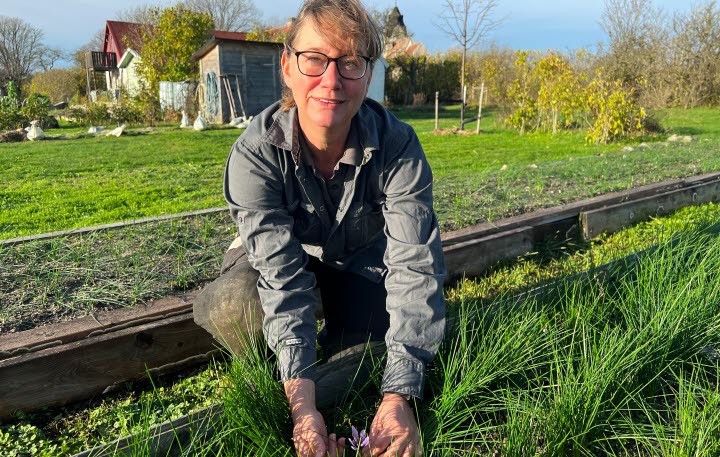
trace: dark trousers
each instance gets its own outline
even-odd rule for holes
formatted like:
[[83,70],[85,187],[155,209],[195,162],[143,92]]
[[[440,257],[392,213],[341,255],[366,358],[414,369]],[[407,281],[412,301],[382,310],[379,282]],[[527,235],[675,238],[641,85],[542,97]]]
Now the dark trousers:
[[[310,255],[306,268],[315,274],[317,287],[320,293],[322,305],[322,313],[315,313],[324,320],[324,327],[319,337],[319,342],[327,357],[340,352],[348,348],[372,341],[383,341],[389,326],[389,315],[386,309],[387,293],[383,283],[377,283],[357,274],[336,269],[323,263]],[[219,281],[226,274],[233,276],[243,275],[254,287],[260,274],[249,264],[244,248],[240,247],[226,251]]]

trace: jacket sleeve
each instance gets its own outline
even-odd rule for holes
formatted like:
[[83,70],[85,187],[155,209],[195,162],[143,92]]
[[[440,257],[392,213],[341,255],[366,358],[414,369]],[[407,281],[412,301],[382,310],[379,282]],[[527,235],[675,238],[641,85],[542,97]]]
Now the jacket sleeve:
[[299,241],[292,233],[293,219],[289,212],[284,190],[286,184],[276,155],[244,143],[241,138],[232,148],[225,171],[224,192],[233,218],[238,224],[239,234],[251,265],[260,275],[257,286],[265,315],[263,329],[269,346],[277,356],[282,381],[298,377],[313,378],[316,359],[317,326],[314,315],[317,300],[313,292],[315,285],[315,275],[305,269],[308,259]]
[[395,135],[396,143],[382,152],[389,157],[385,169],[385,189],[386,200],[383,210],[386,223],[387,248],[384,257],[384,262],[388,269],[385,284],[388,293],[386,306],[390,316],[390,325],[386,338],[388,357],[382,385],[382,392],[392,392],[422,398],[426,366],[435,356],[444,335],[445,325],[445,306],[442,287],[446,273],[438,223],[433,210],[432,185],[432,174],[416,134],[410,128],[406,137]]

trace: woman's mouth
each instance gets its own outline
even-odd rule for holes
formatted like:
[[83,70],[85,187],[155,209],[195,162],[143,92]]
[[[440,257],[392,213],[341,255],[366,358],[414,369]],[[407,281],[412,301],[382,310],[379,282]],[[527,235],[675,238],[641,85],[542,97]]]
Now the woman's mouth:
[[336,106],[341,104],[345,102],[344,100],[333,99],[323,98],[314,97],[313,99],[318,103],[322,105],[329,106]]

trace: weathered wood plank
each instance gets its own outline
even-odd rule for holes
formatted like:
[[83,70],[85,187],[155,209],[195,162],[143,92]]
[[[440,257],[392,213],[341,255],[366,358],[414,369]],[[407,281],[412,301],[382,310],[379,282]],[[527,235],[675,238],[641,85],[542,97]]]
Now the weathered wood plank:
[[564,219],[575,218],[582,212],[643,198],[709,181],[717,180],[720,176],[720,172],[716,172],[677,180],[669,180],[640,187],[602,195],[588,199],[556,207],[543,209],[493,222],[484,223],[451,232],[447,232],[442,235],[443,246],[449,246],[469,240],[524,226],[535,226],[558,222]]
[[199,291],[190,291],[182,295],[167,297],[138,306],[98,312],[90,316],[36,328],[16,333],[0,335],[0,360],[7,358],[20,351],[31,352],[34,348],[59,341],[64,344],[79,340],[88,336],[94,332],[111,331],[119,326],[133,323],[138,324],[143,321],[165,317],[171,314],[186,312],[192,310],[192,302]]
[[588,241],[604,233],[613,233],[630,226],[646,220],[653,216],[663,215],[680,208],[687,206],[703,204],[720,201],[720,181],[699,184],[690,187],[632,201],[608,206],[604,208],[581,212],[582,235],[584,240]]
[[485,272],[489,267],[498,261],[524,255],[532,250],[534,242],[533,227],[522,227],[505,232],[493,234],[482,238],[467,241],[444,248],[446,266],[448,273],[446,283],[459,276],[478,276]]
[[191,441],[207,439],[214,433],[217,424],[221,417],[223,407],[218,403],[172,421],[166,421],[161,424],[151,428],[141,435],[128,435],[113,441],[76,454],[71,457],[128,457],[137,455],[137,449],[147,449],[149,455],[169,457],[182,455],[182,449],[187,448]]
[[178,361],[189,359],[197,364],[199,353],[207,359],[218,351],[217,346],[211,335],[194,323],[192,313],[187,313],[143,325],[132,327],[0,361],[0,419],[10,416],[15,410],[29,410],[47,406],[58,406],[102,393],[108,386],[125,381],[145,379],[150,368],[162,372],[162,366],[172,364],[174,369],[179,367]]

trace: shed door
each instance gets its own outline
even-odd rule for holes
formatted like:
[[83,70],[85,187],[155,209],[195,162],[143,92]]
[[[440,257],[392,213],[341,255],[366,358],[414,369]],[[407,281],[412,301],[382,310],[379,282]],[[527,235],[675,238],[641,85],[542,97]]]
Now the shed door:
[[243,91],[243,99],[247,111],[249,115],[257,115],[265,108],[276,101],[280,99],[281,91],[279,77],[279,67],[278,60],[276,55],[261,55],[248,53],[243,55],[244,78]]

